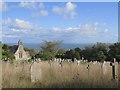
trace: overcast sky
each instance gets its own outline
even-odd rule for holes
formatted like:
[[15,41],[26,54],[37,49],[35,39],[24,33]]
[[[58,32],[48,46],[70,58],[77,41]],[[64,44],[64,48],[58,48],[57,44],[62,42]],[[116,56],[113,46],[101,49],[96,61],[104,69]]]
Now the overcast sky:
[[116,2],[102,2],[104,3],[96,2],[89,2],[91,3],[85,2],[48,2],[41,3],[37,2],[9,2],[7,2],[1,3],[0,8],[0,12],[2,16],[2,20],[0,20],[0,23],[2,23],[2,32],[0,32],[2,36],[2,41],[5,43],[16,43],[20,38],[23,42],[30,43],[39,43],[45,40],[51,41],[56,40],[61,40],[65,43],[88,43],[103,42],[107,43],[116,42],[118,41],[118,3]]

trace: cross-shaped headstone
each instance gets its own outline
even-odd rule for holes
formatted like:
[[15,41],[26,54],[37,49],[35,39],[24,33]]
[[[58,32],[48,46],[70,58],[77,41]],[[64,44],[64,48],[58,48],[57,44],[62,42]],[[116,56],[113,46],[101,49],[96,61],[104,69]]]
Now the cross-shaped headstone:
[[114,58],[110,64],[111,67],[112,65],[112,78],[115,79],[115,65],[116,59]]

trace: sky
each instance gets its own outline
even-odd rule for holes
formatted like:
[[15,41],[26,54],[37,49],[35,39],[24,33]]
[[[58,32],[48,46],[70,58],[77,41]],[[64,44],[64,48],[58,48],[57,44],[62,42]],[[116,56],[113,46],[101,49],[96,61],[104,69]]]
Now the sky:
[[113,43],[118,41],[118,3],[116,2],[26,2],[22,1],[24,2],[1,2],[0,9],[0,16],[2,17],[0,20],[2,30],[0,32],[0,37],[2,38],[2,42],[5,43],[16,43],[20,38],[23,42],[28,43],[40,43],[44,40],[51,41],[61,41],[61,40],[65,43],[74,43],[78,44],[83,43],[94,43],[98,42],[109,43]]

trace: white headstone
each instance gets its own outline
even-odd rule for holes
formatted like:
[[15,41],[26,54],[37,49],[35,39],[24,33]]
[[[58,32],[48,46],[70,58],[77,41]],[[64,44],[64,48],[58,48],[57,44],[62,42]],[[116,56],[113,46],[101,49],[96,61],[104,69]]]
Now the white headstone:
[[105,75],[107,72],[107,63],[105,61],[103,64],[103,74]]
[[77,60],[77,64],[79,65],[80,64],[80,60]]

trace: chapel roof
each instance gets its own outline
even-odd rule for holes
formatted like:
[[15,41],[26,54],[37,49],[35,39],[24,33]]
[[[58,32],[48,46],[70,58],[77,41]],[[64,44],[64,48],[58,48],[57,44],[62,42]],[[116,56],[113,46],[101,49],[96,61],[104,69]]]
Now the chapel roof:
[[17,51],[18,47],[18,45],[13,45],[12,50],[10,50],[14,53]]

